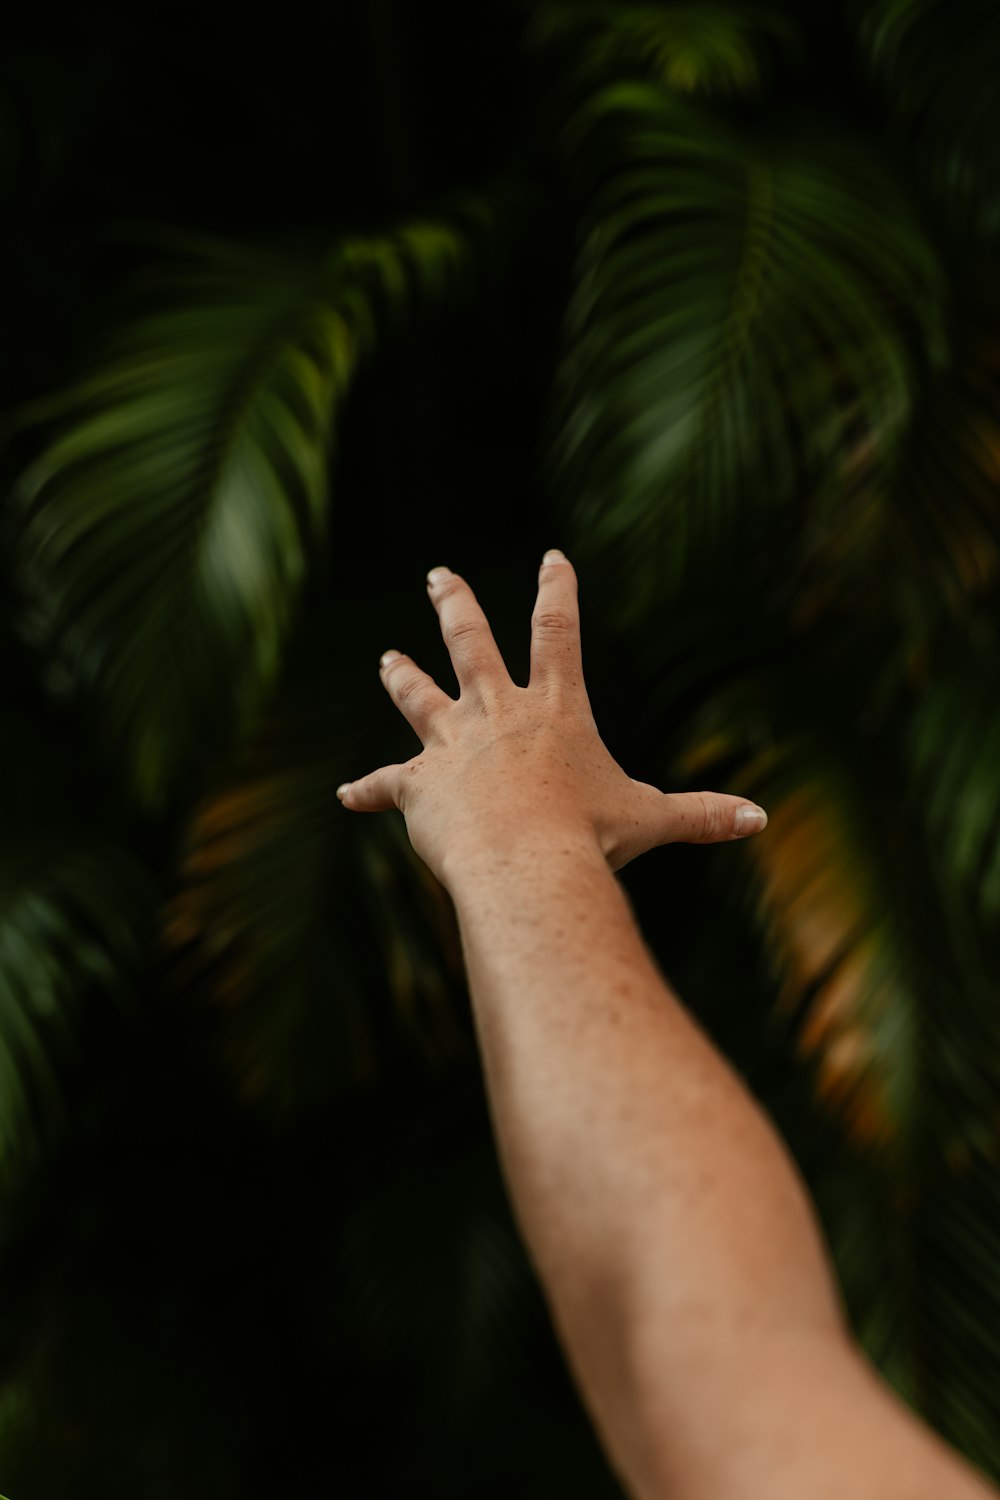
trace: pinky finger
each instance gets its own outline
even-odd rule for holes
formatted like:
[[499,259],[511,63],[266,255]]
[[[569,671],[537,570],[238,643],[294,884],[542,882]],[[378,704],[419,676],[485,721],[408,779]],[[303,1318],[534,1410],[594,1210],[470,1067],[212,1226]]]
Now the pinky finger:
[[337,796],[344,806],[353,811],[368,812],[384,811],[399,807],[398,796],[402,766],[397,764],[384,767],[351,783],[343,783],[337,790]]

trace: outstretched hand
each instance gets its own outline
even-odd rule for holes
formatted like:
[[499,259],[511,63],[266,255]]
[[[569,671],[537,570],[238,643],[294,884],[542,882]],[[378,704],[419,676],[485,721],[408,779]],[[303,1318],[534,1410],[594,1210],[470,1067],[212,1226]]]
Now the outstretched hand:
[[[512,682],[485,615],[469,584],[443,567],[428,574],[428,589],[461,690],[456,701],[409,657],[394,650],[384,653],[379,670],[384,686],[421,741],[422,751],[406,763],[385,766],[337,790],[345,808],[361,812],[402,810],[413,847],[443,885],[461,858],[506,848],[523,836],[581,837],[595,842],[614,871],[648,850],[669,842],[714,843],[743,837],[766,825],[766,815],[746,798],[708,791],[669,793],[630,778],[614,760],[599,736],[584,682],[575,569],[559,552],[548,552],[543,560],[531,623],[530,682],[525,689]],[[742,809],[758,815],[757,821],[739,826]]]

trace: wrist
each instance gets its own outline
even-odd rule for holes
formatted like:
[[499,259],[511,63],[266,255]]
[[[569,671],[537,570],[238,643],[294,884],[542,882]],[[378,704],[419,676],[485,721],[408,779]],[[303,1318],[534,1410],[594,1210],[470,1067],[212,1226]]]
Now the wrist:
[[520,825],[500,829],[481,826],[475,837],[454,845],[443,860],[443,883],[454,900],[457,892],[468,886],[501,881],[513,876],[519,880],[528,871],[536,878],[546,867],[565,868],[567,864],[612,871],[596,833],[585,824],[545,823],[529,816]]

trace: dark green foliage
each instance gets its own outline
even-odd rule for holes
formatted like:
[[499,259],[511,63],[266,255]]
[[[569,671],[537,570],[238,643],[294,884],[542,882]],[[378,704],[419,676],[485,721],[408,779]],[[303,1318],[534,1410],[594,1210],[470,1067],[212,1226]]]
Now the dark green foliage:
[[586,554],[636,581],[629,590],[632,617],[642,618],[679,587],[684,574],[706,554],[717,558],[755,522],[757,507],[789,505],[819,487],[861,433],[891,454],[912,421],[915,387],[924,367],[944,360],[943,284],[932,249],[870,151],[810,119],[779,118],[761,132],[727,129],[653,85],[626,84],[600,90],[566,132],[593,185],[568,322],[569,353],[563,374],[568,412],[553,453],[575,495],[568,522],[585,539]]
[[101,368],[57,401],[40,403],[34,414],[66,424],[61,436],[27,469],[13,497],[26,514],[20,531],[18,568],[35,615],[35,638],[62,660],[79,691],[102,699],[107,739],[121,749],[138,798],[159,810],[178,765],[216,745],[227,728],[246,732],[277,673],[311,557],[323,547],[327,522],[329,452],[343,400],[359,359],[372,348],[379,296],[404,311],[413,293],[433,296],[459,277],[471,247],[458,226],[416,224],[374,243],[347,241],[322,254],[254,254],[213,243],[188,246],[188,263],[146,280],[150,301],[111,341]]
[[1000,230],[1000,99],[995,80],[1000,48],[1000,11],[987,0],[876,0],[859,8],[858,34],[861,54],[884,98],[890,120],[896,126],[907,149],[912,152],[931,191],[939,197],[943,213],[953,216],[960,227],[995,240]]

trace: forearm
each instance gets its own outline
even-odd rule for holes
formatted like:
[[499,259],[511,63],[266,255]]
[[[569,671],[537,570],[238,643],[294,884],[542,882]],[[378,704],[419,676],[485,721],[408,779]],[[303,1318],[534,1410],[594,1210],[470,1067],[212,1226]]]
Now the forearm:
[[546,1291],[569,1361],[605,1442],[624,1469],[641,1464],[643,1404],[655,1400],[657,1420],[683,1428],[711,1409],[714,1379],[721,1395],[743,1348],[779,1347],[816,1334],[847,1337],[840,1302],[811,1204],[781,1139],[739,1079],[671,992],[645,945],[624,892],[597,847],[585,839],[536,836],[508,841],[502,854],[484,846],[449,870],[500,1157],[518,1222]]

